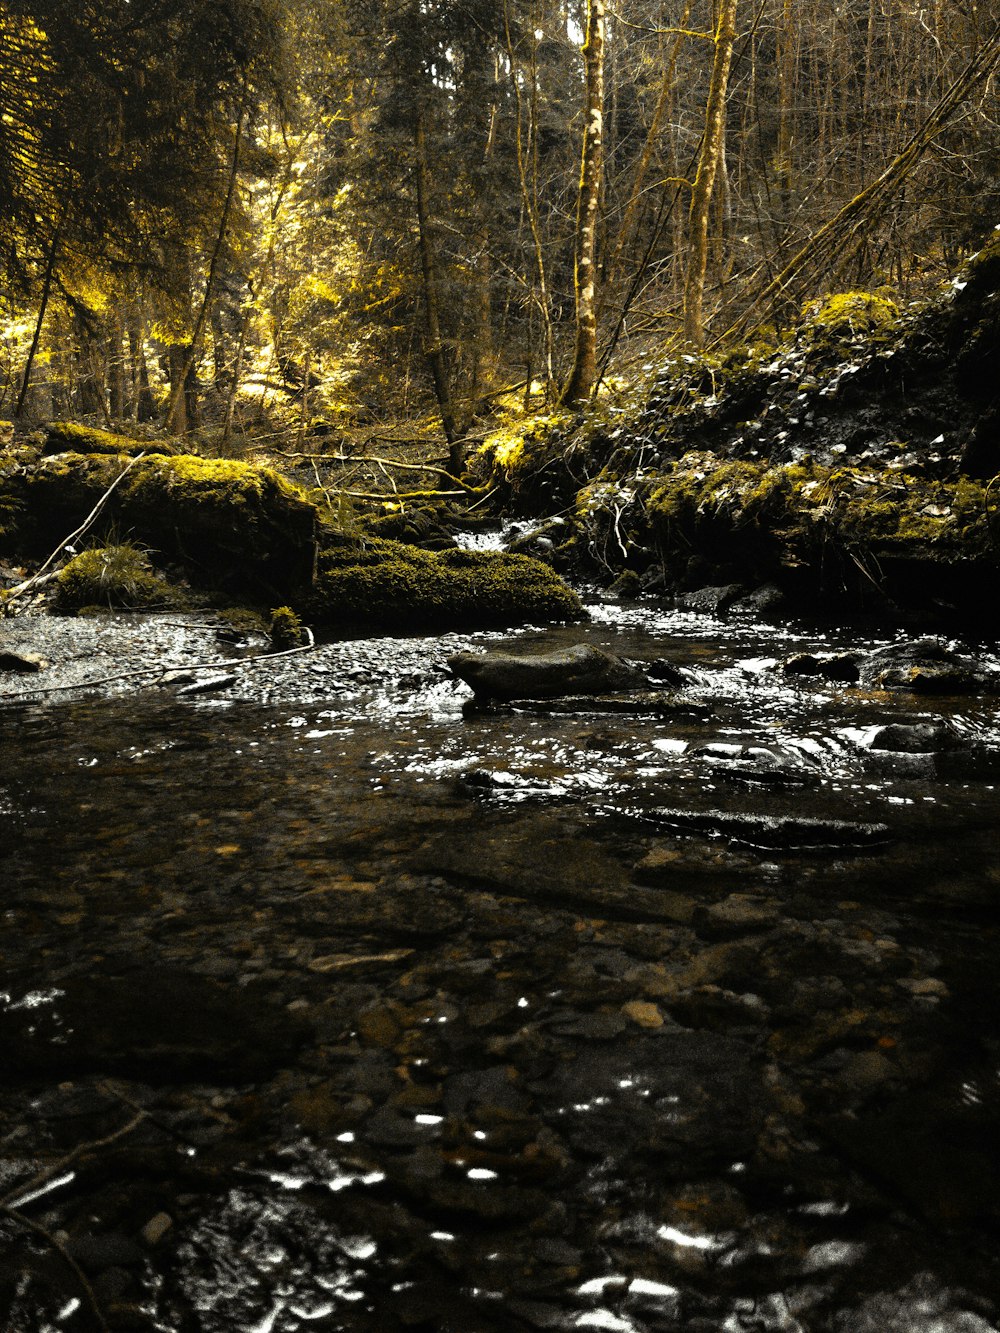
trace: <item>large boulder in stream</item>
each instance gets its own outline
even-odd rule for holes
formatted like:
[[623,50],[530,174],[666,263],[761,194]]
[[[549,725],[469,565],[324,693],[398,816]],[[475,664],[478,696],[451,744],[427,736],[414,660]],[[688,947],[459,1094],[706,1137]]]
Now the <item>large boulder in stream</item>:
[[498,652],[483,654],[464,652],[453,655],[447,662],[453,673],[473,689],[477,697],[500,700],[553,698],[641,689],[647,682],[643,672],[625,661],[599,648],[584,643],[543,653],[525,654]]

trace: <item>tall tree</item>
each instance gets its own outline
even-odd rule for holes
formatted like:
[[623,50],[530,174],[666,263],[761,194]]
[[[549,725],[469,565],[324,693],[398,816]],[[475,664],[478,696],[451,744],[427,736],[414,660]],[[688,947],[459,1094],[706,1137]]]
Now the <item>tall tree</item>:
[[692,194],[689,223],[689,249],[684,297],[684,334],[688,341],[699,347],[704,343],[704,292],[709,244],[709,225],[712,196],[725,144],[726,99],[735,37],[738,0],[721,0],[714,41],[714,57],[705,118],[705,127]]
[[573,362],[561,400],[567,405],[585,402],[591,397],[597,377],[597,229],[604,156],[604,124],[605,0],[588,0],[583,52],[585,67],[584,131],[577,212],[574,273],[575,315],[575,344]]

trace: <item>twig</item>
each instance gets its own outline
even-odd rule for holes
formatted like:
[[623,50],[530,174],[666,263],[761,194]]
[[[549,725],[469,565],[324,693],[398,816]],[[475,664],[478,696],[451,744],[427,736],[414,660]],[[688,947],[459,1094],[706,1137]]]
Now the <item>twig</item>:
[[406,463],[377,456],[352,455],[320,453],[322,454],[282,451],[270,451],[286,458],[300,458],[315,461],[349,463],[355,464],[368,463],[391,468],[421,472],[426,471],[439,471],[444,458],[419,464]]
[[460,490],[428,490],[408,492],[398,492],[394,494],[389,492],[363,492],[351,490],[338,490],[339,494],[358,499],[386,501],[425,499],[455,496],[468,496],[475,493],[471,488]]
[[56,1177],[84,1154],[109,1146],[127,1136],[148,1117],[148,1112],[141,1108],[126,1124],[104,1137],[81,1144],[0,1199],[0,1213],[39,1236],[57,1252],[73,1272],[90,1306],[97,1326],[101,1333],[109,1333],[109,1327],[104,1318],[94,1291],[86,1275],[60,1239],[39,1223],[25,1216],[20,1209],[33,1198],[42,1186]]
[[57,1252],[74,1274],[91,1308],[95,1323],[101,1333],[110,1333],[109,1326],[104,1318],[92,1286],[83,1270],[74,1258],[70,1255],[63,1242],[45,1227],[10,1207],[0,1204],[0,1212],[40,1237]]
[[72,1151],[56,1161],[28,1181],[24,1182],[0,1198],[0,1207],[6,1211],[19,1209],[18,1199],[25,1195],[32,1195],[43,1185],[63,1171],[81,1156],[98,1149],[109,1146],[132,1132],[149,1115],[145,1109],[140,1109],[138,1113],[122,1127],[101,1139],[86,1142],[75,1147]]
[[113,492],[128,473],[139,461],[147,456],[145,451],[131,459],[123,470],[102,495],[81,525],[64,539],[47,558],[32,577],[8,591],[2,602],[4,614],[11,614],[11,603],[28,591],[44,582],[50,581],[52,575],[46,575],[47,568],[68,547],[88,530]]

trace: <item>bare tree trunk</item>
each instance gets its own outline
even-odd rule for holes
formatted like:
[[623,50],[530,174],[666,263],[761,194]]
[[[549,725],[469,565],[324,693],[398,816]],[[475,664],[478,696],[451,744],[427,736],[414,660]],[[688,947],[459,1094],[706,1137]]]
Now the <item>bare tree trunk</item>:
[[107,363],[109,410],[112,420],[123,420],[126,413],[126,388],[123,346],[124,340],[124,330],[120,307],[112,315],[112,329],[107,341]]
[[645,191],[646,179],[656,151],[660,134],[673,97],[677,63],[686,34],[684,30],[689,21],[693,0],[685,0],[685,6],[677,24],[679,31],[675,34],[671,52],[664,65],[660,88],[624,210],[613,253],[607,268],[607,280],[610,284],[617,276],[622,259],[637,223],[639,206]]
[[240,328],[237,348],[231,372],[230,382],[228,388],[222,439],[223,445],[227,444],[231,435],[236,400],[241,384],[247,332],[249,323],[249,309],[242,309],[240,313]]
[[236,189],[241,144],[244,127],[246,86],[244,82],[244,96],[237,119],[229,177],[218,230],[206,280],[205,292],[188,347],[184,372],[172,387],[172,395],[165,423],[168,430],[184,433],[178,423],[182,396],[187,394],[189,399],[187,414],[190,418],[191,390],[202,336],[211,306],[217,272],[227,231]]
[[129,321],[128,334],[133,388],[132,419],[137,422],[146,422],[155,420],[158,414],[150,383],[148,366],[146,358],[144,340],[144,324],[141,315],[137,314]]
[[704,291],[708,252],[708,233],[712,195],[724,144],[724,122],[729,74],[736,33],[735,25],[738,0],[722,0],[715,38],[715,52],[706,112],[706,124],[690,208],[689,249],[684,298],[684,333],[687,340],[699,348],[704,345]]
[[507,53],[516,108],[515,139],[516,157],[523,212],[527,219],[532,238],[537,284],[532,293],[533,304],[541,317],[544,343],[546,404],[552,392],[555,366],[554,339],[545,259],[538,205],[538,101],[539,85],[536,54],[533,46],[530,66],[531,94],[527,116],[528,152],[525,151],[523,98],[518,73],[515,49],[511,35],[509,9],[505,2],[504,16]]
[[567,405],[587,402],[592,395],[597,376],[596,234],[603,165],[604,50],[605,22],[604,0],[588,0],[586,33],[583,49],[586,76],[585,123],[577,214],[575,258],[576,339],[573,365],[562,395],[562,402]]
[[53,279],[62,223],[61,218],[52,238],[46,263],[41,299],[37,318],[14,413],[15,417],[21,415],[27,398],[31,374],[40,339]]
[[168,419],[172,430],[176,433],[182,435],[186,434],[189,428],[187,408],[188,396],[185,392],[185,385],[187,373],[188,357],[183,344],[169,344],[168,351],[169,376],[171,387],[171,403]]
[[464,465],[459,428],[455,416],[440,318],[440,285],[431,230],[430,203],[430,174],[427,156],[426,135],[423,108],[417,108],[414,128],[415,170],[417,217],[423,279],[425,320],[425,353],[430,368],[443,429],[449,446],[449,469],[458,468],[457,476]]

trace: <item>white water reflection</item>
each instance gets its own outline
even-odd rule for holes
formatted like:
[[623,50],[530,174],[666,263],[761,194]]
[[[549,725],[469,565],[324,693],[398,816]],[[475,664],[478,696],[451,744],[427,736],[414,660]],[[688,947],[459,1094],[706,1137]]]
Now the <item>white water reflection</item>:
[[732,1243],[732,1237],[721,1238],[682,1231],[678,1228],[665,1224],[658,1228],[656,1233],[659,1238],[681,1247],[694,1249],[707,1252],[715,1252],[728,1248]]

